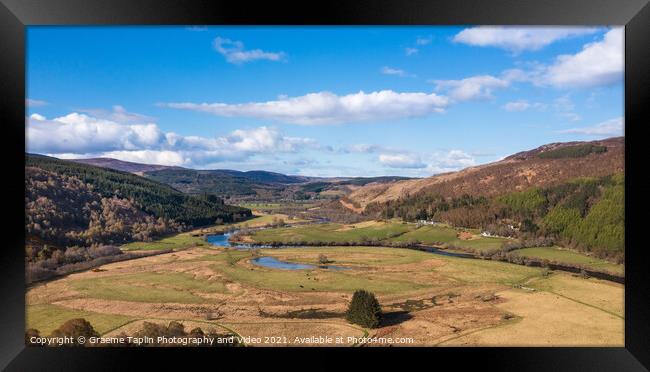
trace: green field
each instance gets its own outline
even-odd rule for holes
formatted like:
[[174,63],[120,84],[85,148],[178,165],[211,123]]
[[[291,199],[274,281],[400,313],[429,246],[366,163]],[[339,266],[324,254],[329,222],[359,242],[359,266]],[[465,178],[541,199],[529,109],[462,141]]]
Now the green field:
[[288,224],[307,221],[302,219],[289,219],[287,215],[281,214],[271,214],[258,216],[248,220],[236,223],[222,225],[218,225],[197,229],[192,231],[154,240],[150,242],[134,242],[123,245],[120,248],[124,251],[161,250],[171,249],[178,250],[198,246],[202,246],[211,247],[200,235],[212,233],[222,233],[228,229],[237,228],[251,228],[265,226],[282,219]]
[[283,208],[286,205],[282,203],[263,203],[259,202],[261,203],[241,203],[237,205],[239,206],[253,210],[275,210]]
[[70,309],[65,307],[49,304],[39,304],[35,305],[30,305],[26,306],[26,328],[33,328],[39,330],[41,336],[49,336],[55,330],[68,320],[76,318],[83,318],[89,321],[98,333],[103,334],[135,319],[132,317],[122,315],[99,313]]
[[[492,237],[485,237],[478,235],[480,231],[473,229],[467,229],[459,230],[446,226],[433,226],[427,225],[391,239],[391,241],[405,242],[414,241],[430,245],[455,246],[483,252],[493,251],[501,248],[502,244],[509,239]],[[476,235],[471,240],[460,240],[457,236],[460,231],[465,231]]]
[[197,229],[191,232],[193,234],[199,234],[222,233],[231,229],[250,228],[263,227],[268,226],[281,220],[290,225],[290,224],[307,222],[308,220],[297,218],[290,218],[288,215],[280,213],[274,213],[272,214],[267,214],[255,216],[254,218],[244,221],[236,223],[220,225],[216,225],[211,227]]
[[[238,295],[238,290],[228,290],[225,283],[232,282],[254,287],[291,292],[335,292],[352,293],[355,289],[363,288],[382,295],[397,294],[469,283],[492,283],[509,285],[522,282],[531,277],[542,275],[542,269],[485,260],[457,258],[408,249],[381,247],[311,247],[307,248],[264,249],[258,251],[262,255],[275,257],[280,260],[291,262],[316,264],[321,254],[325,255],[331,264],[349,268],[341,271],[315,268],[295,271],[272,269],[248,264],[254,252],[239,250],[219,250],[203,255],[191,255],[181,260],[161,261],[154,271],[148,271],[149,265],[138,265],[138,272],[74,279],[67,284],[82,298],[157,303],[199,304],[214,302],[208,294]],[[178,272],[172,267],[166,270],[165,265],[173,265],[197,269],[201,274]]]
[[541,276],[543,271],[539,268],[535,268],[521,265],[514,265],[509,263],[477,259],[468,259],[444,256],[437,256],[449,263],[435,270],[444,275],[460,282],[477,284],[484,283],[492,283],[508,285],[521,284],[534,277]]
[[[390,222],[373,221],[350,225],[345,225],[332,223],[324,224],[316,224],[290,228],[269,229],[255,232],[250,235],[252,239],[260,243],[273,243],[294,244],[303,242],[307,244],[321,244],[362,243],[371,241],[398,242],[419,242],[425,244],[460,247],[478,251],[491,251],[499,249],[507,239],[502,238],[482,237],[477,230],[469,229],[459,230],[445,226],[423,226],[418,228],[415,224],[409,224],[390,221]],[[459,239],[457,236],[462,230],[476,235],[472,239],[466,240]]]
[[289,244],[293,243],[306,242],[309,244],[328,243],[336,243],[361,242],[365,239],[370,240],[385,240],[405,233],[415,228],[412,224],[389,222],[374,222],[370,223],[362,223],[355,225],[345,225],[333,223],[308,225],[296,227],[270,229],[254,232],[251,236],[253,240],[262,243],[268,243],[275,242]]
[[[307,263],[316,263],[319,254],[325,254],[334,265],[346,266],[350,269],[340,271],[319,269],[290,271],[256,267],[252,270],[239,264],[229,265],[224,255],[220,255],[210,267],[215,271],[223,273],[231,280],[256,287],[287,291],[319,291],[352,292],[356,289],[362,288],[381,294],[397,294],[429,288],[437,288],[462,283],[493,283],[510,285],[523,282],[529,278],[541,275],[542,269],[493,261],[458,258],[433,254],[409,249],[378,247],[315,247],[309,248],[264,249],[260,251],[262,255],[273,256],[283,261]],[[421,268],[415,271],[407,269],[385,272],[381,267],[398,265],[421,264],[427,260],[437,260],[441,265],[428,269]],[[250,252],[238,251],[231,251],[230,255],[238,260],[250,259]]]
[[275,256],[281,255],[282,259],[287,261],[310,264],[319,264],[319,254],[324,254],[332,265],[347,265],[364,267],[369,266],[382,267],[382,266],[418,263],[424,260],[438,257],[425,252],[410,250],[379,247],[356,247],[318,247],[284,248],[280,250],[261,250],[264,254]]
[[221,293],[227,292],[224,283],[216,279],[198,278],[186,273],[166,272],[145,272],[140,273],[112,276],[104,276],[96,278],[75,280],[72,284],[72,288],[81,293],[83,297],[116,300],[157,303],[203,303],[208,301],[204,298],[199,296],[195,292],[206,293],[214,292]]
[[469,240],[465,240],[457,239],[456,241],[448,243],[451,245],[464,248],[468,248],[476,251],[485,252],[490,252],[495,251],[501,248],[504,243],[510,241],[510,240],[502,238],[492,237],[480,237],[478,238]]
[[[210,267],[216,272],[223,273],[232,281],[255,287],[294,292],[340,292],[353,293],[356,289],[363,288],[381,294],[394,294],[439,286],[441,282],[421,282],[407,272],[394,272],[388,273],[367,269],[373,267],[400,263],[419,262],[432,258],[431,254],[410,250],[387,248],[365,247],[316,247],[312,249],[265,249],[260,251],[261,254],[292,262],[314,262],[319,253],[323,253],[337,265],[356,264],[349,269],[340,271],[323,269],[301,270],[284,270],[272,269],[256,266],[252,269],[240,264],[229,264],[227,254],[237,261],[247,260],[251,258],[251,252],[235,251],[208,257],[214,262]],[[366,262],[365,258],[372,256],[373,262]]]
[[309,273],[302,271],[257,270],[253,271],[243,270],[239,268],[221,267],[220,270],[226,274],[229,278],[244,284],[262,288],[267,288],[292,292],[297,291],[340,292],[351,293],[358,289],[363,288],[378,294],[397,294],[420,289],[436,287],[435,282],[431,284],[410,282],[407,277],[385,280],[385,276],[380,275],[352,273],[336,271],[324,273],[318,276],[318,281],[311,280]]
[[620,264],[614,264],[598,258],[588,256],[577,252],[571,251],[554,246],[555,247],[543,247],[525,248],[513,251],[511,254],[516,254],[521,256],[548,260],[553,262],[582,265],[582,266],[599,271],[606,271],[619,274],[624,274],[624,266]]
[[408,232],[398,237],[391,239],[393,241],[407,242],[412,241],[418,241],[424,244],[451,243],[457,240],[457,231],[452,228],[444,226],[435,226],[425,225],[413,231]]
[[[344,265],[377,267],[418,263],[428,260],[436,260],[442,264],[428,271],[437,273],[454,282],[488,283],[511,284],[521,283],[529,278],[541,275],[542,269],[495,261],[490,261],[478,259],[468,259],[434,254],[410,249],[379,247],[311,247],[309,248],[290,248],[262,250],[264,254],[272,255],[291,262],[317,263],[317,255],[321,253],[326,255],[333,265]],[[414,274],[407,272],[407,277]],[[412,280],[417,281],[414,277]]]
[[126,244],[120,247],[124,251],[156,250],[163,250],[170,249],[177,250],[197,246],[208,246],[208,243],[203,238],[196,236],[191,236],[190,233],[183,233],[172,236],[148,242],[135,242]]
[[224,225],[230,227],[258,227],[263,226],[274,223],[278,220],[282,220],[286,223],[291,224],[291,223],[306,222],[307,220],[296,218],[291,219],[287,215],[279,213],[270,214],[257,216],[252,219],[234,224]]

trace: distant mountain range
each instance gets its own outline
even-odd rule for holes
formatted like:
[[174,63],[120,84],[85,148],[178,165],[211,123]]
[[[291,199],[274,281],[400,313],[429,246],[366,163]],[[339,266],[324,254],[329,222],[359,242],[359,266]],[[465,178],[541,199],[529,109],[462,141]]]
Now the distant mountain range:
[[286,184],[308,182],[313,178],[300,176],[290,176],[278,173],[259,170],[247,171],[241,171],[220,169],[214,170],[198,170],[174,166],[157,165],[138,163],[119,160],[111,158],[88,158],[86,159],[70,159],[70,161],[106,168],[128,172],[140,175],[156,172],[156,175],[174,174],[179,171],[181,175],[194,174],[213,174],[222,177],[229,177],[246,179],[251,182],[262,183],[279,183]]
[[184,193],[196,195],[203,194],[213,194],[226,199],[303,199],[323,196],[332,197],[346,196],[346,205],[353,206],[357,212],[370,203],[381,203],[421,192],[434,193],[449,197],[455,197],[465,194],[488,197],[520,190],[533,186],[547,186],[578,177],[599,177],[624,171],[624,136],[588,142],[571,142],[547,144],[534,149],[513,154],[499,161],[426,178],[386,177],[341,177],[329,178],[288,175],[261,170],[243,171],[218,169],[214,170],[199,170],[180,167],[136,163],[107,158],[73,159],[68,161],[132,173],[172,187]]
[[410,179],[406,177],[389,176],[371,177],[339,177],[331,178],[298,176],[260,170],[242,171],[220,169],[212,170],[199,170],[173,166],[154,165],[123,161],[110,158],[90,158],[88,159],[72,159],[68,161],[127,172],[142,176],[169,185],[178,190],[190,194],[198,194],[209,193],[228,198],[254,198],[259,197],[267,199],[282,198],[306,198],[327,190],[338,190],[344,194],[350,192],[352,188],[371,183],[381,183]]

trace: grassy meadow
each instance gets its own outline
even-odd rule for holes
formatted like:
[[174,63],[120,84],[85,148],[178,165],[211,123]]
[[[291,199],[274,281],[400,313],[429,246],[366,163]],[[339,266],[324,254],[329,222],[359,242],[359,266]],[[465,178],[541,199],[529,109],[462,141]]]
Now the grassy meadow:
[[207,246],[208,244],[204,239],[198,236],[193,236],[189,233],[181,233],[179,234],[154,240],[150,242],[134,242],[126,244],[120,247],[123,251],[164,250],[168,249],[177,250],[197,246]]
[[250,237],[255,241],[261,243],[281,243],[288,244],[304,242],[311,244],[316,244],[320,242],[327,243],[337,243],[360,242],[364,240],[385,240],[412,230],[415,226],[404,223],[373,221],[347,225],[334,223],[330,223],[281,228],[269,229],[253,232]]
[[[361,245],[365,242],[383,242],[388,244],[396,242],[404,243],[417,242],[430,245],[447,246],[454,246],[476,251],[493,251],[499,249],[508,239],[502,238],[484,237],[479,235],[479,231],[472,229],[456,229],[446,226],[433,226],[427,225],[419,227],[415,224],[391,221],[369,221],[346,225],[333,223],[261,230],[251,233],[252,240],[259,243],[272,243],[289,244],[304,243],[312,245],[321,243],[326,244],[356,243]],[[472,235],[469,239],[462,239],[458,237],[460,232],[466,232]]]
[[56,329],[68,320],[76,318],[84,318],[90,322],[98,333],[103,334],[131,321],[136,318],[128,316],[71,309],[61,306],[49,304],[35,304],[26,307],[26,318],[27,328],[31,328],[38,329],[43,336],[49,335]]
[[[189,324],[209,320],[216,326],[225,326],[241,334],[256,337],[274,330],[288,337],[305,334],[310,329],[332,335],[388,332],[416,338],[418,345],[434,345],[441,342],[451,343],[484,334],[489,343],[491,329],[504,327],[500,335],[521,332],[516,319],[525,319],[542,330],[541,320],[525,313],[549,297],[534,294],[543,293],[560,298],[556,311],[564,311],[562,305],[577,313],[602,314],[610,329],[622,331],[622,319],[616,315],[623,313],[623,285],[561,274],[546,276],[544,269],[487,260],[459,258],[400,248],[356,246],[299,247],[255,251],[218,248],[194,247],[166,254],[104,265],[97,271],[81,272],[31,288],[27,296],[27,327],[48,334],[68,319],[84,317],[102,334],[116,334],[139,321],[150,319],[179,320]],[[374,292],[387,313],[406,306],[408,314],[393,326],[375,330],[354,330],[342,316],[353,291],[363,289]],[[254,265],[251,260],[259,255],[270,256],[285,262],[317,264],[323,254],[332,265],[345,267],[346,271],[323,269],[283,270]],[[561,328],[558,334],[542,335],[544,339],[561,344],[583,329],[595,332],[588,318],[577,318],[569,329]],[[527,307],[514,307],[503,310],[490,302],[509,291],[524,297]],[[292,314],[305,313],[316,318],[294,318]],[[617,340],[620,335],[616,333],[604,341]],[[533,288],[534,292],[517,289],[523,286]],[[426,304],[422,307],[414,307],[407,304]],[[206,314],[217,314],[215,318],[206,318]],[[318,314],[333,314],[321,319]]]
[[561,263],[580,265],[598,271],[606,271],[618,274],[624,274],[624,266],[620,264],[611,263],[607,261],[580,253],[561,248],[561,247],[554,246],[552,247],[536,247],[519,249],[512,252],[514,254],[522,256],[541,259]]

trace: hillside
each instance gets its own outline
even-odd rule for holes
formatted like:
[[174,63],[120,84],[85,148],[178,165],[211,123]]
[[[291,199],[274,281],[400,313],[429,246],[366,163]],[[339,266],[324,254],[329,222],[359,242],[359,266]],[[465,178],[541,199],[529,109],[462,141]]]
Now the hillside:
[[[354,191],[348,195],[348,199],[359,207],[364,208],[371,203],[382,203],[422,192],[442,195],[446,197],[457,197],[467,194],[474,196],[493,196],[523,190],[533,186],[549,186],[579,177],[600,177],[624,171],[624,136],[599,141],[558,143],[545,145],[530,151],[520,152],[497,162],[469,168],[456,172],[442,174],[423,179],[415,179],[382,184],[369,184]],[[584,145],[590,146],[588,151]]]
[[170,186],[184,193],[198,195],[207,193],[214,194],[222,198],[231,198],[238,200],[261,199],[265,200],[288,199],[330,198],[337,195],[344,195],[361,186],[371,183],[384,183],[410,179],[406,177],[385,176],[381,177],[338,177],[334,178],[297,176],[259,170],[247,171],[240,171],[223,169],[209,170],[202,170],[128,162],[109,158],[91,158],[89,159],[71,159],[70,161],[137,174],[150,179]]
[[233,170],[197,170],[174,166],[155,165],[131,162],[108,158],[90,158],[86,159],[69,159],[74,162],[131,173],[149,178],[155,181],[169,185],[176,189],[185,193],[194,194],[212,193],[223,197],[256,195],[255,189],[279,189],[278,185],[288,185],[309,182],[310,178],[306,177],[285,175],[278,173],[258,170],[245,172]]
[[[89,184],[92,192],[96,193],[103,198],[115,198],[129,200],[134,207],[151,216],[173,220],[178,223],[195,226],[200,226],[214,223],[218,220],[225,221],[231,221],[244,218],[251,215],[250,210],[223,204],[222,200],[214,196],[205,196],[199,197],[187,195],[171,187],[149,179],[125,172],[42,156],[27,155],[26,160],[26,166],[48,172],[57,177],[70,178],[84,184]],[[55,188],[49,202],[55,205],[66,201],[58,197],[58,192]],[[27,172],[26,177],[26,186],[29,195],[31,184],[31,176],[38,172]],[[34,199],[40,195],[34,194]]]
[[134,240],[147,240],[156,236],[182,230],[181,225],[166,218],[157,218],[144,212],[130,200],[118,197],[103,197],[91,184],[85,183],[77,178],[31,166],[27,166],[25,170],[26,201],[25,208],[27,247],[50,245],[55,247],[86,246],[94,244],[118,244]]
[[191,194],[212,193],[222,197],[243,196],[253,196],[265,190],[272,191],[280,191],[287,185],[303,183],[309,180],[305,177],[295,176],[289,176],[277,173],[262,171],[253,171],[243,172],[231,170],[198,170],[182,168],[166,169],[151,171],[144,173],[144,177],[169,185],[182,192]]
[[130,162],[109,158],[88,158],[86,159],[70,159],[70,161],[105,168],[142,175],[143,173],[165,169],[168,169],[179,168],[161,165],[155,165]]

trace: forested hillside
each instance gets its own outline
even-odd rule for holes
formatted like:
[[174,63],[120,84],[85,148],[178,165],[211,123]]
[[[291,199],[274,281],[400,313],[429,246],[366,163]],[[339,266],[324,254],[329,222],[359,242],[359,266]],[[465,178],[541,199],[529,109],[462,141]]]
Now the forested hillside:
[[25,166],[38,168],[64,176],[74,177],[85,183],[92,185],[95,192],[106,198],[116,197],[131,200],[135,206],[150,215],[171,219],[179,223],[195,226],[213,224],[217,220],[227,222],[252,216],[250,210],[224,204],[222,200],[214,196],[193,196],[187,195],[169,186],[129,173],[61,160],[48,157],[28,155]]
[[131,241],[149,241],[160,236],[186,230],[191,227],[243,219],[251,215],[250,210],[223,204],[222,200],[213,195],[188,196],[170,187],[129,173],[29,154],[26,158],[25,177],[25,218],[27,277],[28,282],[40,280],[105,263],[128,259],[139,255],[123,254],[118,246]]
[[446,197],[436,192],[423,192],[383,203],[372,203],[367,206],[365,214],[386,218],[398,217],[408,221],[423,220],[431,220],[449,223],[455,226],[480,228],[485,231],[498,235],[517,235],[531,237],[551,237],[558,243],[581,250],[593,252],[602,257],[622,258],[624,250],[624,176],[622,172],[612,176],[585,178],[577,178],[570,181],[547,187],[532,187],[522,191],[492,197],[476,196],[465,194],[458,197]]
[[145,173],[145,177],[171,186],[185,193],[195,194],[206,193],[212,193],[218,195],[254,195],[256,194],[251,181],[247,178],[219,171],[200,171],[180,168],[178,169],[171,169],[159,170]]
[[26,176],[26,214],[26,232],[29,246],[47,245],[59,247],[77,246],[89,246],[95,244],[118,244],[134,240],[148,240],[155,236],[180,230],[184,226],[167,218],[153,216],[147,214],[135,206],[132,200],[115,196],[105,197],[96,191],[93,185],[85,183],[76,178],[30,166],[25,168]]

